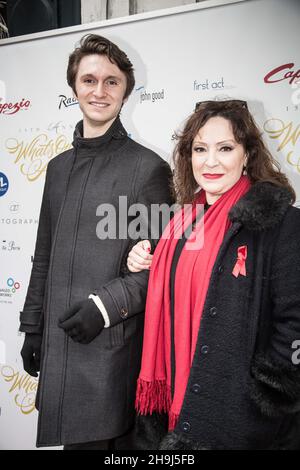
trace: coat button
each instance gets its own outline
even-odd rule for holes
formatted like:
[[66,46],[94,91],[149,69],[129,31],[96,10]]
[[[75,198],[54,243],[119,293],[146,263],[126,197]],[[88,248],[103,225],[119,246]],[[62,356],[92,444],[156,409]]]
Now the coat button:
[[123,319],[127,318],[128,314],[128,310],[126,308],[122,308],[120,312],[120,314]]
[[211,317],[212,315],[212,317],[216,316],[217,312],[217,308],[215,307],[211,307],[209,313]]
[[192,387],[192,392],[196,394],[199,394],[201,390],[201,386],[198,384],[193,384]]
[[224,269],[224,267],[225,266],[221,265],[218,267],[218,271],[220,274],[223,273]]
[[207,345],[203,345],[201,348],[201,353],[205,355],[208,354],[209,350],[209,346]]
[[183,422],[181,428],[182,426],[182,430],[187,433],[190,432],[191,428],[191,426],[189,422]]

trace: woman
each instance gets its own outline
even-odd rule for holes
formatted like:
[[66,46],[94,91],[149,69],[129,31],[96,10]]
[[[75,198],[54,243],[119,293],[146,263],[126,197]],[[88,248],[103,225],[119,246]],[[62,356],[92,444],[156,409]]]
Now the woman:
[[[300,338],[300,210],[292,206],[295,199],[294,191],[265,146],[245,102],[231,100],[200,103],[195,112],[188,120],[175,148],[175,187],[180,205],[192,203],[192,209],[176,213],[157,246],[152,260],[147,241],[139,242],[128,256],[128,268],[133,272],[151,267],[146,310],[142,364],[137,388],[136,407],[147,426],[147,417],[168,414],[169,431],[160,443],[160,449],[300,449],[300,376],[297,349]],[[204,243],[201,237],[204,224]],[[201,204],[205,212],[201,218]],[[148,447],[159,445],[153,441]]]

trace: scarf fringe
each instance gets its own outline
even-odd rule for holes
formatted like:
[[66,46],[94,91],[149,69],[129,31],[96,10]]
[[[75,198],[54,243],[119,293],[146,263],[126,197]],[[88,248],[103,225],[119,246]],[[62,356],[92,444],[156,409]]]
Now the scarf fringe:
[[150,382],[144,380],[139,377],[137,384],[137,388],[135,406],[137,412],[143,415],[152,414],[155,410],[159,413],[169,413],[171,405],[171,388],[167,385],[165,380],[157,380]]
[[176,414],[172,412],[169,413],[168,429],[169,431],[173,431],[175,428],[177,424],[179,416]]

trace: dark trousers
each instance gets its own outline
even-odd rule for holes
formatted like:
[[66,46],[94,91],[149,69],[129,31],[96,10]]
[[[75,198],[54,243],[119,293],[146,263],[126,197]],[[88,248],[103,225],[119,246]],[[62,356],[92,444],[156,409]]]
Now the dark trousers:
[[82,443],[65,445],[63,450],[132,450],[135,448],[133,440],[134,433],[132,428],[128,431],[122,435],[112,439]]
[[114,449],[114,439],[110,439],[112,440],[106,440],[90,442],[85,443],[73,444],[66,445],[64,446],[64,450],[110,450]]

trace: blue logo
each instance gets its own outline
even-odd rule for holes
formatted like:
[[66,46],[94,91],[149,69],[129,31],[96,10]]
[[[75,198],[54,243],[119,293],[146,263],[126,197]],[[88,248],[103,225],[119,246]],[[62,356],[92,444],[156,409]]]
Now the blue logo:
[[4,174],[0,172],[0,197],[5,195],[9,187],[9,183],[8,179],[5,174]]

